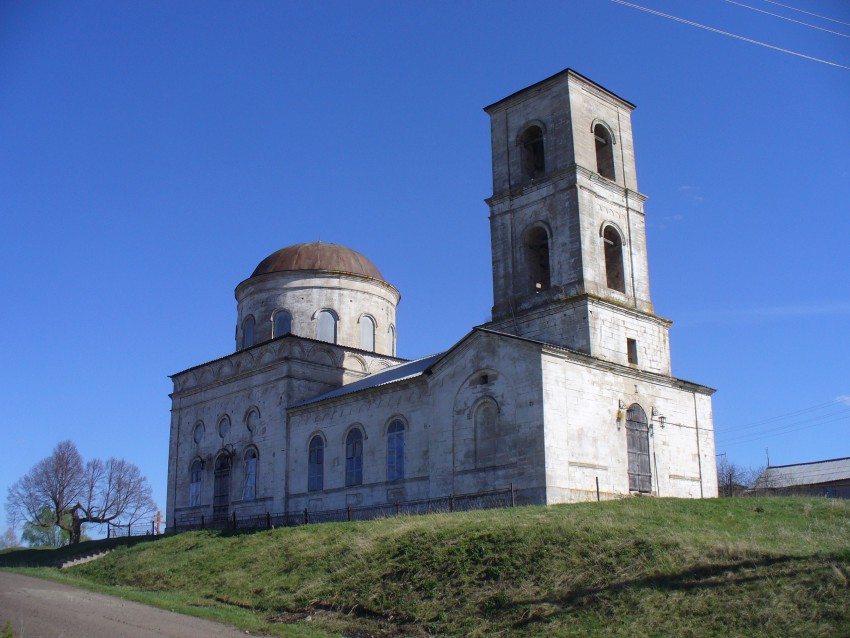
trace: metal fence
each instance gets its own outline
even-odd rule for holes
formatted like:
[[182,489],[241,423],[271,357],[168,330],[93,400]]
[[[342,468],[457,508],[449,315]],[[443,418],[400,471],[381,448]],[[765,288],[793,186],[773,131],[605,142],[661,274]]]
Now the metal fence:
[[515,492],[512,484],[507,488],[482,492],[384,504],[352,507],[340,509],[316,511],[301,510],[274,514],[269,512],[260,515],[240,516],[234,511],[227,517],[185,516],[179,517],[171,528],[170,532],[211,529],[254,530],[296,526],[320,523],[370,520],[405,515],[415,515],[513,507],[515,503]]
[[165,526],[164,521],[160,520],[154,520],[149,523],[142,523],[123,525],[108,524],[106,532],[108,538],[114,538],[136,536],[160,535],[164,534]]

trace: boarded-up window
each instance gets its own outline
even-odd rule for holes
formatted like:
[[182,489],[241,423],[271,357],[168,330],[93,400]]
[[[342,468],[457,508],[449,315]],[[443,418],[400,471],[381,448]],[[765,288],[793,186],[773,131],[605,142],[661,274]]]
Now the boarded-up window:
[[308,475],[308,491],[319,491],[323,489],[324,442],[321,436],[316,435],[311,438],[309,446]]
[[291,332],[291,322],[292,324],[291,315],[286,311],[280,311],[275,315],[274,324],[274,337],[278,337],[287,334]]
[[367,351],[374,351],[375,347],[375,323],[371,317],[363,315],[360,320],[360,349]]
[[245,453],[244,462],[244,483],[242,499],[248,501],[256,499],[257,474],[257,452],[252,448]]
[[387,432],[387,481],[403,480],[405,475],[405,430],[404,423],[397,419],[392,421]]
[[652,489],[648,425],[646,415],[643,409],[637,404],[633,404],[628,408],[626,425],[629,483],[629,490],[635,492],[650,493]]
[[196,460],[191,464],[190,477],[190,506],[199,506],[201,503],[201,497],[202,465],[200,460]]
[[317,328],[317,340],[335,344],[337,339],[337,318],[330,310],[323,310],[318,313]]
[[228,454],[222,452],[216,460],[215,465],[214,484],[213,515],[214,519],[218,520],[227,519],[230,501],[230,488],[232,461],[232,457]]
[[346,438],[346,471],[345,482],[346,486],[353,486],[362,485],[362,466],[363,444],[363,436],[361,431],[355,428],[350,431]]
[[601,124],[597,124],[594,128],[597,168],[597,172],[604,177],[615,180],[613,143],[611,136],[607,128]]

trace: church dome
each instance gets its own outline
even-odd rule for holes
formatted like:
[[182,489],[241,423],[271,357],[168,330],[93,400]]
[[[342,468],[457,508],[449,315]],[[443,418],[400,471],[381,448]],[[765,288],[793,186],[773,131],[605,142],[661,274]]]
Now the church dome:
[[344,246],[332,243],[318,242],[311,242],[293,245],[281,249],[266,257],[256,268],[251,277],[279,272],[310,270],[334,272],[359,275],[387,283],[381,273],[371,260],[360,253]]

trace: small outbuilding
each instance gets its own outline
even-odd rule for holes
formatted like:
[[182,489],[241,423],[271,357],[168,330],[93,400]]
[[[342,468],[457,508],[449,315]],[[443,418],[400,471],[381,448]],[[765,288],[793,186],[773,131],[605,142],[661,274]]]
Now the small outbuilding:
[[756,480],[750,493],[754,495],[794,495],[821,496],[831,498],[850,498],[850,457],[779,466],[768,466]]

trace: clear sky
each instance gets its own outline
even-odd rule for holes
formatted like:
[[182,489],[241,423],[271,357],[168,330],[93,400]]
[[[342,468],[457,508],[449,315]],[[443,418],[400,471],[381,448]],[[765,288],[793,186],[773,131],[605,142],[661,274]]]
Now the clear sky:
[[[398,317],[398,354],[412,359],[446,349],[488,317],[492,303],[487,198],[491,193],[489,123],[481,108],[569,66],[638,106],[633,115],[640,192],[645,192],[652,296],[657,313],[674,321],[671,340],[674,375],[717,388],[714,403],[718,450],[743,465],[782,464],[850,456],[850,70],[776,51],[605,0],[541,2],[40,2],[8,0],[0,4],[0,327],[2,426],[7,452],[0,467],[1,493],[64,438],[73,438],[85,458],[123,456],[147,473],[160,508],[165,508],[170,374],[234,351],[235,289],[265,256],[288,244],[319,240],[344,244],[368,255],[403,295]],[[761,0],[740,3],[843,35],[767,15],[725,0],[634,0],[641,6],[850,67],[850,5],[844,0],[783,0],[816,16]]]

